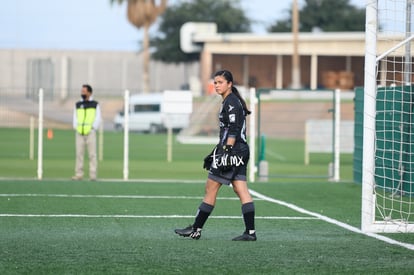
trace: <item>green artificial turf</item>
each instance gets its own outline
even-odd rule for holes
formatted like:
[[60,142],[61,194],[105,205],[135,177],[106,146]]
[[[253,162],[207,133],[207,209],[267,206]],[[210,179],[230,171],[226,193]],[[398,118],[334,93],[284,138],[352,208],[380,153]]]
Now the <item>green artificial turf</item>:
[[[311,154],[310,165],[303,164],[303,141],[267,139],[265,159],[269,162],[269,178],[267,182],[249,182],[249,188],[270,198],[293,205],[315,214],[308,215],[270,201],[255,198],[256,214],[257,242],[234,242],[230,240],[244,231],[240,204],[231,188],[222,187],[214,212],[204,227],[201,239],[197,241],[177,236],[173,232],[174,228],[184,227],[191,223],[204,193],[204,182],[207,174],[202,168],[202,158],[211,151],[212,145],[186,145],[173,141],[173,162],[167,162],[167,138],[165,134],[150,135],[130,133],[129,164],[129,181],[123,181],[123,134],[116,132],[104,132],[103,160],[99,162],[98,182],[68,180],[73,174],[75,153],[73,130],[55,130],[53,139],[45,138],[43,156],[43,180],[37,180],[37,147],[33,160],[29,160],[29,131],[24,129],[8,129],[2,128],[0,145],[0,274],[410,274],[414,273],[414,251],[350,231],[338,225],[314,217],[321,215],[360,229],[361,186],[352,182],[352,155],[341,154],[341,182],[330,182],[327,177],[328,165],[332,158],[331,154]],[[414,234],[385,234],[388,238],[414,245]],[[85,167],[87,176],[87,157]]]
[[[0,274],[216,274],[411,274],[414,270],[413,251],[359,234],[268,201],[256,199],[256,214],[257,242],[232,242],[231,238],[241,233],[244,227],[240,211],[240,204],[229,187],[222,187],[214,212],[205,225],[201,239],[196,241],[174,235],[173,228],[188,226],[203,194],[203,183],[155,182],[101,182],[41,181],[32,180],[10,181],[2,180],[0,184],[0,214]],[[258,183],[249,185],[252,189],[275,199],[286,200],[298,206],[357,226],[359,218],[359,187],[353,184],[321,183]],[[414,243],[413,234],[404,234],[406,242]]]

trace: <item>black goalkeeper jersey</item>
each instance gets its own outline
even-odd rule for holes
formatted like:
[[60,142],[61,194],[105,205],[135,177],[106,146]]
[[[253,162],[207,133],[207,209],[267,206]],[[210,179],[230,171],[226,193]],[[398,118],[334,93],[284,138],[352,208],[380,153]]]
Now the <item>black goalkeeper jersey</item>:
[[241,102],[238,97],[234,93],[230,93],[223,101],[219,115],[220,139],[220,145],[225,145],[229,137],[234,137],[236,142],[234,146],[233,146],[235,150],[245,150],[247,145],[246,130],[246,114],[244,110]]

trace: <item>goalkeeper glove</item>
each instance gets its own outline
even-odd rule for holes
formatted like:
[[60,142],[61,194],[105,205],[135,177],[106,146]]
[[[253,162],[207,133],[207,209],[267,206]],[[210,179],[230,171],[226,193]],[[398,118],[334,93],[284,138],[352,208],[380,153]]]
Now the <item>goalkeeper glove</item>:
[[233,146],[231,145],[224,145],[223,148],[223,154],[221,158],[222,162],[221,169],[223,171],[227,171],[231,169],[232,167],[232,165],[231,160],[233,156],[233,151],[232,153]]
[[207,155],[204,159],[203,168],[206,170],[210,170],[213,160],[213,158],[212,154]]
[[213,150],[204,158],[203,168],[207,170],[207,171],[210,170],[214,157],[213,156],[217,147],[216,145]]

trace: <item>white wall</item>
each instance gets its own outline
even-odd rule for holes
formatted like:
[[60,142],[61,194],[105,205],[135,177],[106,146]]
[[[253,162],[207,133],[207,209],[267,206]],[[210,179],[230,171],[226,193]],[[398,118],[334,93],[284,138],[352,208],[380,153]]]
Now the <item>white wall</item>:
[[[139,92],[142,88],[142,55],[134,52],[76,51],[48,50],[13,50],[2,49],[0,53],[0,93],[4,94],[9,93],[25,95],[27,89],[31,82],[28,79],[28,72],[27,65],[29,60],[40,59],[50,59],[53,66],[53,87],[54,98],[77,95],[82,84],[87,83],[91,84],[95,90],[102,95],[115,96],[122,96],[123,90],[128,89],[133,93]],[[150,86],[152,91],[161,91],[167,89],[180,89],[181,85],[189,83],[190,79],[199,78],[199,63],[190,63],[186,69],[184,64],[167,64],[151,60],[150,67]]]

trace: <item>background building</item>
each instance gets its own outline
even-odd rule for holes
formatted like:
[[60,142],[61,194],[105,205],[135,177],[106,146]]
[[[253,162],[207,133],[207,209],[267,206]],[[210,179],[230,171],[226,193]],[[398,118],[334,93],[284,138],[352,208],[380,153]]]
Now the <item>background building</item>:
[[[292,59],[294,46],[293,35],[289,33],[276,33],[263,35],[241,34],[226,34],[218,33],[208,34],[198,33],[193,38],[193,43],[202,44],[201,59],[201,79],[205,84],[215,70],[227,68],[233,72],[235,79],[239,80],[238,84],[246,87],[253,86],[258,88],[263,87],[271,87],[281,89],[289,89],[292,81]],[[333,88],[339,88],[351,91],[355,86],[363,86],[364,56],[365,34],[361,32],[328,33],[316,32],[314,33],[300,33],[298,37],[298,52],[300,63],[300,78],[301,86],[306,89]]]

